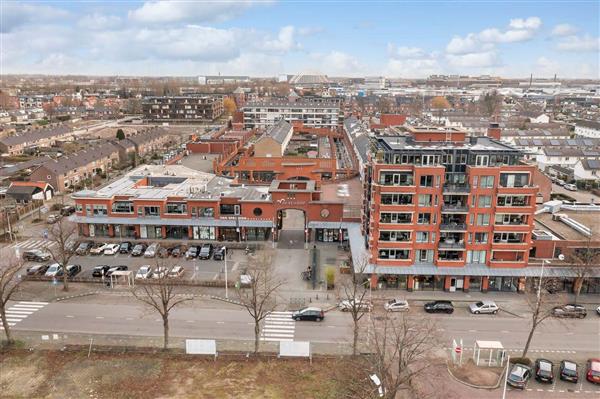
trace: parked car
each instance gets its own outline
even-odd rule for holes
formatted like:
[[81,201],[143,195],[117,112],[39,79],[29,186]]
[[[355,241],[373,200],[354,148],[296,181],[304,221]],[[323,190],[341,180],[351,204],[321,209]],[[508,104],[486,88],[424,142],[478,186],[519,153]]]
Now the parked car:
[[541,359],[536,359],[535,364],[535,379],[540,382],[552,383],[554,380],[554,367],[553,363],[549,360],[539,358]]
[[599,305],[596,309],[597,314],[600,315],[600,307]]
[[311,321],[315,321],[319,322],[324,319],[325,316],[323,311],[321,308],[313,307],[307,307],[294,312],[292,313],[292,319],[297,321],[302,320]]
[[92,246],[92,243],[90,242],[80,242],[75,251],[75,254],[81,256],[82,256],[86,255]]
[[92,272],[92,277],[101,277],[107,274],[108,270],[112,267],[108,265],[99,265],[95,267],[94,268]]
[[65,206],[63,206],[60,211],[60,215],[67,216],[71,215],[76,212],[76,210],[75,206],[69,205]]
[[147,247],[144,253],[144,257],[147,258],[152,258],[156,256],[158,249],[159,251],[159,246],[157,243],[153,243]]
[[80,273],[82,269],[81,265],[75,264],[71,265],[67,265],[66,269],[69,277],[73,277]]
[[124,265],[117,265],[119,266],[114,266],[109,268],[109,270],[105,273],[105,277],[110,277],[114,272],[119,271],[124,271],[128,270],[128,267]]
[[178,245],[174,247],[173,248],[171,254],[172,257],[176,258],[184,256],[186,251],[186,247],[183,245]]
[[565,182],[561,179],[557,179],[556,182],[556,184],[560,186],[563,186],[567,183]]
[[50,260],[52,256],[50,253],[44,250],[36,249],[31,249],[33,250],[28,250],[24,251],[22,256],[24,260],[28,261],[43,262]]
[[190,246],[186,252],[185,254],[185,258],[188,259],[192,259],[197,257],[198,255],[198,247],[196,246]]
[[507,378],[507,382],[510,386],[521,389],[525,389],[528,381],[531,376],[531,369],[527,366],[519,363],[515,363],[512,367],[510,373]]
[[211,258],[213,251],[213,245],[209,243],[206,243],[201,246],[198,258],[206,260]]
[[160,258],[168,258],[170,254],[170,248],[160,247],[157,252],[157,256]]
[[393,299],[391,300],[390,300],[384,304],[384,309],[389,312],[398,312],[409,311],[409,305],[407,301],[406,300],[398,299]]
[[424,310],[428,313],[446,313],[451,314],[454,312],[454,308],[452,302],[444,300],[439,300],[431,302],[424,304]]
[[144,265],[140,267],[135,276],[136,279],[148,279],[152,277],[152,267],[149,265]]
[[586,369],[586,379],[590,382],[597,384],[600,384],[600,358],[597,358],[593,359],[588,359]]
[[119,248],[119,253],[124,254],[128,254],[132,249],[132,244],[129,242],[121,242]]
[[470,304],[469,308],[471,313],[476,314],[497,314],[499,309],[495,302],[489,300],[480,301],[472,304]]
[[48,214],[47,220],[46,220],[48,224],[53,224],[59,221],[61,217],[60,215],[56,214],[50,214],[49,216]]
[[113,244],[107,244],[107,245],[104,250],[104,255],[114,255],[118,253],[120,246],[120,245],[115,243]]
[[58,277],[62,275],[62,266],[58,263],[54,263],[50,265],[45,273],[45,276],[50,277]]
[[181,266],[175,266],[169,271],[168,276],[168,277],[172,278],[176,278],[181,277],[184,273],[185,269]]
[[158,266],[152,273],[152,278],[158,279],[166,277],[167,274],[169,270],[165,267]]
[[587,316],[587,312],[584,306],[577,304],[565,304],[565,305],[553,307],[552,314],[554,317],[569,318],[584,318]]
[[26,269],[27,275],[44,275],[50,266],[46,264],[39,264],[30,267]]
[[146,249],[146,245],[144,244],[136,244],[133,249],[131,255],[135,257],[138,257],[143,255]]
[[89,250],[89,254],[92,255],[99,255],[103,253],[106,248],[108,244],[106,243],[97,243],[92,246],[93,247]]
[[338,305],[339,311],[346,312],[351,311],[355,308],[362,312],[367,312],[371,311],[372,307],[371,303],[365,300],[342,300]]
[[228,249],[224,246],[219,246],[214,250],[213,259],[216,260],[224,260],[227,250]]
[[575,383],[579,382],[578,381],[578,366],[575,362],[567,360],[563,360],[560,364],[560,368],[559,375],[561,380],[568,381]]
[[567,190],[572,191],[576,191],[578,190],[576,185],[572,184],[565,184],[563,187]]

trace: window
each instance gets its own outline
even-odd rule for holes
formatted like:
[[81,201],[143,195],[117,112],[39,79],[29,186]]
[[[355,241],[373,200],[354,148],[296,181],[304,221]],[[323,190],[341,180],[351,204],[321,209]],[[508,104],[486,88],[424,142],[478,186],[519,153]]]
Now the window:
[[475,161],[476,166],[488,166],[489,160],[489,156],[487,155],[477,155],[476,158],[476,163]]
[[431,195],[429,194],[420,194],[418,197],[418,205],[421,206],[431,206]]
[[420,263],[432,263],[433,261],[434,250],[417,250],[415,262]]
[[379,250],[379,258],[382,259],[403,259],[401,260],[409,259],[410,254],[410,250],[406,249],[383,249]]
[[381,194],[381,203],[384,205],[411,205],[413,201],[413,194]]
[[494,186],[494,176],[481,176],[480,187],[483,188],[493,188]]
[[499,196],[497,200],[498,207],[499,206],[527,206],[527,197],[525,196]]
[[416,242],[422,243],[430,241],[429,240],[429,232],[417,232],[416,238]]
[[379,240],[380,241],[410,241],[411,239],[411,232],[407,231],[380,231]]
[[82,212],[83,210],[83,206],[81,204],[77,203],[76,206],[76,212]]
[[483,208],[487,208],[491,207],[492,199],[492,197],[490,196],[485,195],[481,195],[479,196],[478,207]]
[[440,156],[438,155],[423,155],[422,160],[422,165],[435,165],[439,164],[440,158]]
[[134,207],[132,202],[128,201],[115,201],[112,205],[112,212],[115,213],[133,213],[134,211]]
[[166,208],[166,213],[171,214],[187,214],[187,205],[184,203],[167,203]]
[[523,187],[528,185],[529,177],[529,173],[500,173],[500,186],[505,187]]
[[467,251],[467,258],[466,262],[468,263],[485,264],[486,260],[486,251],[484,250],[476,250],[474,251]]
[[474,176],[473,179],[473,187],[475,187],[476,189],[478,182],[478,176]]
[[496,243],[523,243],[524,241],[524,234],[522,233],[503,232],[501,233],[494,233],[493,242]]
[[527,222],[527,216],[525,215],[511,214],[496,214],[495,220],[495,224],[498,225],[506,224],[511,225],[519,225],[526,224]]
[[488,233],[486,232],[478,232],[476,233],[475,234],[475,244],[486,244],[488,240]]
[[262,215],[262,213],[263,213],[261,208],[257,207],[258,208],[254,208],[253,213],[257,217]]
[[86,215],[88,215],[88,216],[92,214],[92,209],[90,204],[86,204]]
[[477,225],[480,226],[488,226],[490,222],[490,215],[488,214],[477,214]]
[[93,206],[93,215],[96,216],[106,216],[107,214],[107,206],[105,205],[99,205],[97,204]]
[[420,186],[423,187],[433,187],[433,176],[431,175],[425,175],[420,177]]
[[381,212],[380,215],[380,223],[390,223],[403,224],[407,224],[412,222],[412,213],[401,213],[385,212]]
[[384,185],[403,186],[412,186],[414,183],[413,175],[412,172],[381,172],[380,177],[380,184]]
[[143,207],[139,207],[138,210],[138,214],[140,209],[142,210],[143,214],[143,216],[160,216],[160,207],[158,206],[145,206]]
[[431,214],[429,213],[419,213],[418,215],[418,219],[417,223],[420,224],[430,224],[431,222]]

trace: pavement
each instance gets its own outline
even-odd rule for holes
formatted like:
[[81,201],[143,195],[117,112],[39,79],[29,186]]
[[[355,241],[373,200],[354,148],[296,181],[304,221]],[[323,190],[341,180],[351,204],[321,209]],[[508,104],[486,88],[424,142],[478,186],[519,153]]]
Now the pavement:
[[561,193],[569,196],[573,198],[578,202],[587,203],[594,202],[592,203],[600,204],[600,198],[594,194],[590,192],[581,190],[575,191],[570,191],[554,183],[552,185],[552,193]]

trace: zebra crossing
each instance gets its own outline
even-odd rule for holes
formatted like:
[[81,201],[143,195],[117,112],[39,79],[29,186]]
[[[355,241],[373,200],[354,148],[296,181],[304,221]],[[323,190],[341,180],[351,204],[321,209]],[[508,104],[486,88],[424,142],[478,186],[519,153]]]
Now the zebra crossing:
[[[11,327],[22,321],[39,310],[46,306],[49,302],[26,302],[22,301],[24,302],[19,302],[7,308],[6,313],[6,318],[9,326]],[[5,329],[0,322],[0,330]]]
[[261,341],[293,341],[295,330],[295,320],[292,319],[292,312],[288,311],[273,311],[266,316],[261,334]]
[[46,239],[41,239],[43,238],[38,239],[30,238],[30,239],[23,241],[18,242],[8,247],[14,249],[18,248],[24,250],[28,249],[49,248],[53,246],[57,245],[57,243]]

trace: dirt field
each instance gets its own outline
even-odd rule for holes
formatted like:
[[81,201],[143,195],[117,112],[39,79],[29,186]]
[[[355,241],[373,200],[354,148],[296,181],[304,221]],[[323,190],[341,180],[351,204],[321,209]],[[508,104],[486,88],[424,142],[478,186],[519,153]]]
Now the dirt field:
[[338,360],[321,359],[313,361],[312,367],[307,360],[234,360],[220,359],[215,362],[209,359],[157,354],[103,354],[93,353],[89,359],[86,352],[35,351],[13,351],[0,353],[0,398],[116,398],[287,398],[337,398],[350,397],[346,389],[352,378],[352,371],[357,369],[356,365]]

